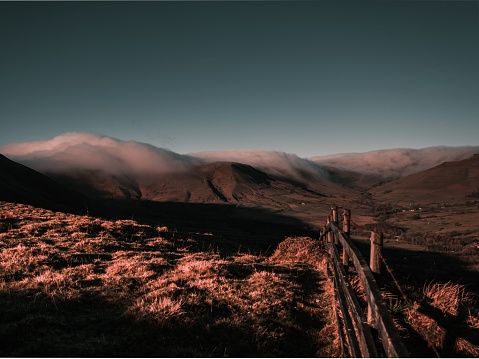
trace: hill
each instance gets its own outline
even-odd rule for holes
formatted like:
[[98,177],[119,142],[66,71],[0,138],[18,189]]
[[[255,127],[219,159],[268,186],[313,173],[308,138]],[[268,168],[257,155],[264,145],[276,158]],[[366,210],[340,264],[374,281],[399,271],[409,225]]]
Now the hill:
[[93,197],[120,199],[137,199],[165,202],[223,203],[250,205],[263,205],[280,208],[288,207],[280,197],[285,196],[296,201],[303,201],[307,198],[321,198],[325,196],[292,180],[280,179],[265,172],[248,165],[231,162],[213,162],[193,166],[186,170],[161,173],[151,176],[136,176],[132,173],[114,174],[99,170],[95,171],[79,168],[74,171],[50,173],[47,174],[64,185]]
[[331,166],[340,169],[378,177],[382,178],[382,180],[394,180],[414,173],[418,173],[424,171],[447,161],[456,161],[466,159],[470,157],[475,153],[479,153],[479,146],[474,146],[454,147],[440,146],[417,149],[402,148],[370,151],[363,153],[343,153],[324,156],[318,156],[309,158],[310,161],[322,166]]
[[138,182],[131,174],[126,171],[112,173],[106,170],[82,168],[78,168],[65,170],[62,169],[46,171],[45,174],[67,187],[75,190],[89,197],[110,198],[121,198],[132,199],[141,198],[142,194]]
[[[214,233],[193,232],[183,225],[179,230],[132,220],[112,220],[53,212],[29,206],[0,201],[0,212],[9,213],[9,225],[3,226],[0,218],[0,318],[0,357],[202,357],[206,356],[255,357],[337,357],[340,353],[339,340],[334,319],[334,291],[326,272],[326,262],[318,241],[307,237],[288,238],[280,243],[277,249],[266,254],[267,246],[256,251],[239,240],[234,230],[226,238]],[[256,228],[252,224],[241,226],[244,233]]]
[[208,203],[235,203],[259,205],[282,206],[278,200],[278,196],[285,196],[303,198],[316,198],[325,196],[299,184],[275,177],[248,165],[231,162],[213,162],[194,167],[191,171],[184,173],[174,173],[159,177],[153,185],[146,186],[143,192],[144,198],[162,201],[176,201]]
[[89,202],[87,198],[80,194],[66,188],[50,178],[30,168],[15,162],[0,154],[0,200],[18,203],[28,204],[55,210],[60,210],[70,212],[84,212],[88,210]]
[[[333,193],[342,193],[341,187],[328,182],[318,166],[296,156],[279,152],[253,151],[242,153],[211,153],[196,157],[191,155],[182,155],[150,145],[133,141],[124,141],[105,136],[77,133],[71,133],[59,136],[47,141],[11,144],[1,147],[13,159],[44,174],[65,185],[92,197],[153,200],[209,203],[226,202],[231,203],[258,204],[258,200],[266,198],[267,206],[275,201],[268,197],[286,193],[318,196],[318,192],[327,193],[330,186]],[[227,160],[231,157],[238,157],[239,161]]]
[[172,173],[160,176],[155,180],[153,184],[145,186],[143,193],[144,198],[162,201],[197,202],[204,202],[208,203],[221,202],[236,203],[244,201],[254,201],[259,194],[258,192],[271,187],[272,183],[277,182],[274,178],[265,173],[250,166],[237,163],[223,162],[215,162],[194,167],[191,171],[179,173]]
[[[433,147],[416,150],[412,149],[397,149],[314,157],[307,159],[279,151],[236,151],[204,152],[184,155],[143,143],[84,133],[69,133],[44,141],[4,145],[0,150],[14,160],[88,196],[117,199],[139,199],[204,203],[229,203],[249,205],[264,205],[285,208],[292,202],[301,203],[306,199],[326,197],[351,200],[360,196],[360,192],[382,183],[427,170],[446,161],[458,161],[466,159],[479,151],[479,147]],[[410,196],[429,197],[429,193],[406,183],[395,184],[390,187],[377,187],[390,193],[396,188],[417,191]],[[397,197],[382,196],[386,199],[401,200],[405,198],[399,191]],[[463,196],[458,188],[452,198]],[[438,190],[439,200],[443,201],[444,193]],[[466,188],[470,194],[477,188]],[[373,193],[378,193],[378,198],[383,198],[376,188]]]
[[469,158],[459,161],[445,162],[437,166],[422,172],[410,175],[401,179],[379,186],[371,190],[375,198],[382,201],[402,203],[430,203],[453,202],[463,202],[470,198],[476,197],[479,190],[479,155],[477,154]]

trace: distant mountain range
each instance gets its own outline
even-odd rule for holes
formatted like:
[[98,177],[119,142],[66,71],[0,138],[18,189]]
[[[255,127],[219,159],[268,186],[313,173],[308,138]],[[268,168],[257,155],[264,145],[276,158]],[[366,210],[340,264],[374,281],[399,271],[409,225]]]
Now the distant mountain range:
[[106,136],[73,133],[60,136],[48,141],[12,144],[0,147],[0,152],[23,165],[13,162],[2,156],[0,163],[0,200],[24,199],[30,196],[38,202],[67,202],[76,207],[84,205],[84,198],[79,193],[92,197],[143,199],[162,201],[214,203],[229,203],[280,207],[289,200],[301,201],[328,196],[348,197],[354,192],[369,190],[380,200],[398,200],[413,196],[414,200],[434,196],[443,199],[458,199],[474,192],[478,186],[477,166],[479,147],[432,147],[419,150],[401,149],[316,157],[304,159],[292,154],[272,151],[242,151],[208,152],[182,155],[146,144],[130,141],[123,141]]
[[348,171],[360,173],[388,180],[396,179],[400,178],[429,169],[444,162],[457,161],[472,157],[475,154],[479,153],[479,146],[449,147],[441,146],[418,149],[409,149],[401,148],[397,149],[379,150],[362,153],[346,153],[324,156],[313,157],[309,159],[319,165],[325,165]]

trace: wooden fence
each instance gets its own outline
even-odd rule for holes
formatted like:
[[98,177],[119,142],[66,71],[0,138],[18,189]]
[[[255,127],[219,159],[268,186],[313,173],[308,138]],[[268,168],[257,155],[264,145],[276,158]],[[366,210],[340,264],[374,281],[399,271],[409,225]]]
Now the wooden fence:
[[[340,333],[346,333],[340,338],[344,349],[349,348],[349,355],[344,352],[344,356],[359,357],[378,357],[384,355],[388,357],[409,357],[409,353],[401,339],[375,279],[373,272],[380,273],[381,266],[382,234],[372,232],[371,239],[371,258],[369,266],[350,238],[350,226],[351,214],[349,210],[344,210],[343,217],[342,229],[339,228],[338,207],[333,207],[322,232],[320,238],[324,243],[330,255],[330,269],[334,279],[336,296],[341,310],[342,320],[338,321],[340,328]],[[361,307],[349,280],[348,267],[352,264],[355,269],[365,293],[367,305],[366,315]],[[383,345],[377,345],[378,341]]]

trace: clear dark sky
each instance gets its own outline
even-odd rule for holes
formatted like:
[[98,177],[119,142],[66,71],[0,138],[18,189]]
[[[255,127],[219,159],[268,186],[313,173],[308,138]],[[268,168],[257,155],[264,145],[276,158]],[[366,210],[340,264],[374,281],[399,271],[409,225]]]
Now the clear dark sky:
[[419,148],[437,145],[479,145],[479,1],[403,1],[213,2],[189,2],[0,2],[0,144],[48,139],[66,132],[88,132],[145,142],[181,153],[211,150],[252,149],[286,151],[303,157],[343,152],[360,152],[377,149],[401,147]]

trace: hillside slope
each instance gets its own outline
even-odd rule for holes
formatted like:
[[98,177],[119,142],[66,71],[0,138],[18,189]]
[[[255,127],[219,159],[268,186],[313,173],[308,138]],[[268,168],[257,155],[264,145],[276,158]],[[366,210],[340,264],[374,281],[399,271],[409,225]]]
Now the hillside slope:
[[459,161],[445,162],[428,170],[408,176],[404,178],[379,186],[371,190],[375,198],[382,201],[399,202],[405,202],[409,203],[414,202],[432,203],[441,202],[456,202],[465,201],[479,191],[479,155],[477,154],[467,159]]
[[68,189],[46,176],[32,169],[15,162],[0,154],[0,200],[18,203],[29,204],[50,209],[67,211],[86,212],[88,205],[88,199],[80,194]]
[[[341,354],[334,316],[334,290],[326,272],[326,262],[318,241],[308,237],[288,238],[270,255],[245,245],[234,230],[224,237],[213,233],[195,233],[184,227],[172,230],[131,220],[107,220],[88,216],[68,215],[0,201],[0,213],[9,213],[10,225],[3,226],[0,218],[0,285],[2,289],[0,297],[0,357],[201,357],[208,356],[249,357],[336,357]],[[246,224],[243,231],[250,231]]]
[[[344,197],[350,195],[343,185],[338,185],[320,165],[292,154],[275,151],[232,151],[212,152],[183,155],[165,149],[134,141],[125,141],[106,136],[84,133],[67,133],[49,140],[13,144],[0,146],[0,150],[14,160],[46,175],[89,196],[112,198],[160,198],[157,193],[161,192],[161,199],[170,198],[183,201],[235,201],[234,197],[246,199],[252,197],[248,195],[241,197],[241,192],[248,191],[237,184],[244,180],[248,181],[248,176],[231,177],[236,184],[229,188],[223,188],[225,193],[217,192],[215,181],[207,178],[197,179],[206,175],[198,167],[219,162],[239,163],[253,167],[276,179],[275,185],[282,181],[301,189],[309,188],[310,192],[324,193],[329,196]],[[214,176],[221,177],[222,170],[216,171]],[[221,180],[220,187],[230,187]],[[192,189],[175,189],[176,185]],[[207,166],[203,168],[207,172],[212,170]],[[246,187],[253,189],[248,183]],[[239,171],[237,165],[234,170]]]
[[411,149],[403,148],[378,150],[361,153],[343,153],[331,155],[311,157],[309,160],[321,166],[331,166],[336,168],[359,173],[378,176],[385,180],[392,180],[404,177],[408,175],[426,170],[445,162],[458,161],[469,158],[479,151],[479,146],[450,147],[444,146],[438,146],[419,149]]
[[300,185],[281,180],[251,166],[232,162],[215,162],[200,165],[185,173],[173,173],[157,177],[153,183],[142,188],[143,198],[159,201],[170,201],[212,203],[223,203],[260,204],[276,206],[281,204],[274,199],[283,195],[296,195],[302,197],[323,197],[319,193],[306,189]]

